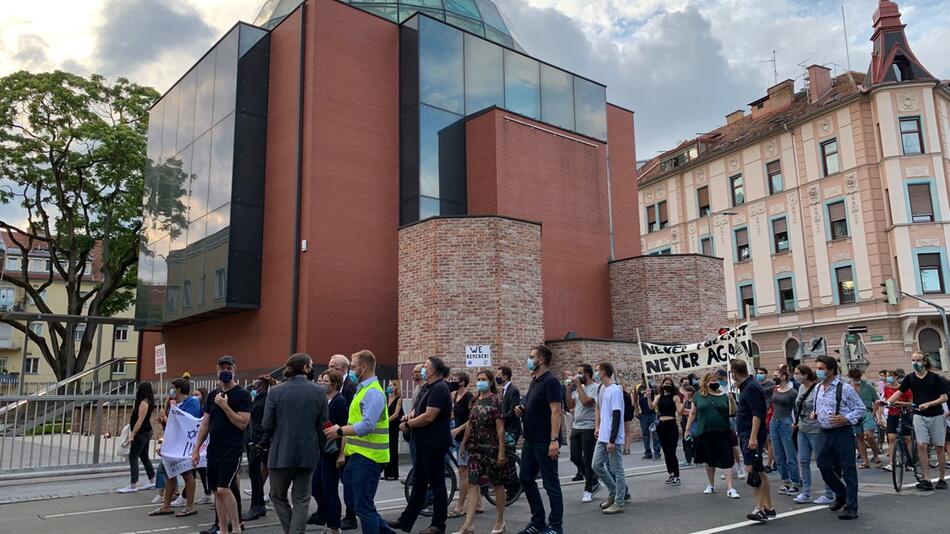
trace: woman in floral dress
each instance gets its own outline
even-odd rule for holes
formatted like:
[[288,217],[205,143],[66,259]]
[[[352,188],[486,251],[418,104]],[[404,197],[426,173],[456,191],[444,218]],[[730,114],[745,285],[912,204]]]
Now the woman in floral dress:
[[469,497],[467,501],[466,521],[456,534],[474,534],[473,525],[481,485],[491,484],[494,488],[496,504],[496,519],[492,534],[502,534],[505,530],[504,516],[506,501],[506,491],[505,486],[508,476],[507,457],[509,452],[506,447],[502,403],[502,398],[497,393],[493,371],[485,369],[478,373],[476,385],[477,395],[472,404],[469,421],[462,444],[469,451]]

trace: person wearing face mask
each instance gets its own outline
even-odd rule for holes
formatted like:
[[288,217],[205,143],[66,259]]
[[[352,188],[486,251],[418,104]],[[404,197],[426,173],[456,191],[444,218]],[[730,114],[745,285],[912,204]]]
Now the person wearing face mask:
[[[175,513],[176,517],[186,517],[196,514],[194,503],[195,499],[195,471],[188,471],[181,474],[184,481],[184,490],[179,500],[184,502],[172,502],[177,486],[177,477],[168,478],[164,492],[162,506],[149,514],[150,516],[171,514]],[[170,398],[170,404],[196,418],[201,418],[202,411],[197,399],[191,396],[191,386],[189,381],[182,378],[176,378],[171,383],[171,387],[168,393]],[[173,506],[177,506],[184,503],[184,508],[176,513],[173,510]]]
[[[453,439],[452,450],[456,453],[459,475],[459,496],[455,509],[448,513],[448,518],[458,518],[463,516],[468,495],[468,453],[460,447],[470,415],[470,410],[474,396],[470,390],[470,376],[464,370],[454,374],[448,383],[449,389],[452,394],[452,413],[453,417],[451,434]],[[475,496],[479,501],[479,509],[481,509],[480,502],[480,494]]]
[[[859,469],[866,469],[870,468],[872,461],[877,468],[882,468],[877,442],[875,438],[877,427],[873,413],[875,404],[878,399],[877,392],[872,384],[863,379],[863,372],[856,368],[851,368],[848,373],[852,386],[861,398],[865,405],[867,413],[862,421],[855,425],[854,430],[857,440],[858,451],[863,461]],[[874,456],[869,461],[868,452],[869,446]]]
[[[694,464],[705,464],[708,484],[703,494],[715,494],[715,472],[717,468],[724,471],[727,488],[727,497],[734,499],[741,497],[733,485],[733,473],[734,457],[731,442],[731,431],[728,418],[735,413],[735,405],[731,397],[723,392],[716,375],[709,373],[702,378],[699,392],[694,395],[686,426],[686,440],[694,442]],[[695,423],[695,435],[692,434]]]
[[[915,486],[921,491],[930,491],[937,489],[944,490],[948,487],[945,479],[946,461],[946,452],[944,448],[946,438],[945,419],[941,405],[949,400],[942,377],[931,371],[932,367],[929,357],[916,350],[912,355],[913,373],[907,375],[900,384],[899,391],[888,398],[888,403],[895,403],[902,392],[911,391],[917,407],[913,417],[914,430],[917,440],[918,453],[924,478]],[[928,449],[931,444],[937,449],[939,476],[936,486],[930,480],[930,470]]]
[[490,484],[494,488],[496,504],[496,519],[491,534],[502,534],[505,530],[506,485],[510,472],[507,467],[509,455],[514,453],[513,448],[506,445],[504,421],[502,417],[502,402],[499,396],[493,373],[488,369],[477,372],[476,383],[477,396],[472,403],[470,416],[461,447],[468,451],[469,463],[469,494],[465,523],[455,534],[474,534],[473,525],[480,493],[480,486]]
[[[550,371],[553,355],[552,351],[544,345],[539,345],[532,349],[527,360],[527,367],[533,376],[523,404],[516,408],[516,414],[522,418],[524,437],[519,478],[530,507],[531,519],[529,525],[519,534],[563,534],[563,499],[558,475],[559,439],[562,406],[562,384]],[[545,510],[536,479],[539,472],[550,504],[550,514],[545,518]]]
[[603,514],[610,515],[623,513],[628,494],[622,459],[622,455],[618,451],[618,446],[624,443],[624,429],[621,423],[625,409],[623,398],[623,392],[614,381],[615,368],[609,361],[602,361],[597,364],[594,380],[602,386],[598,402],[596,416],[597,427],[595,431],[597,441],[592,464],[598,477],[603,480],[608,490],[608,498],[599,505]]
[[794,429],[798,431],[796,438],[798,450],[798,468],[802,483],[801,491],[792,501],[797,504],[807,504],[813,502],[819,505],[827,505],[833,503],[835,496],[833,491],[826,487],[824,494],[812,501],[812,457],[816,456],[823,446],[824,436],[817,422],[811,416],[815,411],[815,402],[817,395],[818,378],[813,370],[807,365],[801,364],[795,368],[796,380],[801,386],[797,395],[795,407],[793,412],[794,422]]
[[[911,437],[909,430],[913,428],[913,420],[912,415],[904,412],[900,407],[912,405],[914,400],[912,391],[908,390],[904,392],[900,392],[900,383],[897,378],[897,372],[889,369],[885,374],[885,384],[883,392],[884,402],[878,403],[879,413],[887,413],[884,422],[888,443],[888,464],[883,468],[888,471],[892,470],[895,448],[899,424],[909,431],[905,434],[905,443],[910,451]],[[891,398],[895,393],[899,394],[897,400],[893,402],[893,406],[888,407],[886,400]]]
[[[340,534],[342,506],[339,495],[339,486],[342,469],[345,463],[344,445],[342,438],[328,441],[326,452],[320,456],[320,464],[314,475],[318,482],[313,492],[318,505],[318,510],[314,513],[324,519],[323,523],[327,528],[323,534]],[[349,404],[340,393],[344,378],[337,370],[329,369],[318,378],[318,384],[326,390],[328,398],[328,419],[330,424],[342,426],[347,425]],[[335,441],[337,453],[332,455],[333,448],[328,445]]]
[[793,430],[793,419],[792,414],[797,397],[797,393],[789,381],[789,377],[786,371],[780,371],[775,372],[774,378],[775,386],[772,396],[773,413],[769,426],[770,439],[779,473],[784,483],[777,493],[781,495],[789,495],[794,496],[799,494],[801,485],[795,446],[792,438]]
[[[343,380],[340,394],[348,407],[357,392],[357,375],[355,371],[350,368],[350,359],[341,354],[335,354],[329,359],[328,368],[337,371],[341,375]],[[345,514],[341,524],[341,530],[352,530],[358,528],[358,523],[354,503],[354,499],[351,488],[344,484],[344,494]],[[318,518],[312,516],[307,524],[322,524]]]
[[402,399],[397,380],[388,385],[385,390],[387,395],[389,419],[389,423],[390,439],[389,443],[390,449],[390,460],[384,471],[384,480],[391,481],[395,481],[399,479],[398,455],[399,433],[399,422],[403,416],[402,407]]
[[[136,389],[135,399],[129,422],[129,458],[131,475],[131,484],[115,491],[119,493],[133,493],[143,489],[154,488],[156,481],[156,473],[149,457],[149,443],[152,437],[152,428],[151,419],[156,407],[153,389],[151,384],[147,382],[140,382]],[[146,472],[148,483],[144,488],[139,483],[139,462],[141,462]]]
[[277,382],[269,375],[261,375],[256,378],[249,392],[252,399],[250,426],[246,447],[248,460],[248,470],[251,487],[251,508],[241,516],[243,521],[252,521],[266,516],[264,484],[270,474],[267,466],[268,446],[263,427],[263,421],[268,389]]
[[669,477],[666,483],[672,486],[677,486],[681,484],[678,460],[676,456],[676,452],[679,435],[677,416],[682,410],[682,402],[678,391],[672,379],[668,377],[662,380],[660,391],[653,399],[652,406],[658,413],[657,433],[659,437]]
[[595,411],[598,395],[599,384],[594,379],[594,371],[589,364],[584,363],[577,366],[576,373],[568,390],[568,396],[566,400],[567,409],[574,411],[570,442],[570,460],[577,468],[582,477],[575,480],[584,480],[585,484],[582,496],[582,502],[592,502],[593,496],[597,489],[598,483],[592,465],[594,450],[597,441],[595,437]]
[[733,381],[737,386],[739,392],[736,411],[736,422],[739,443],[748,478],[747,483],[754,488],[755,510],[746,516],[749,520],[765,523],[776,517],[777,513],[772,505],[769,482],[762,461],[761,451],[767,439],[767,429],[765,421],[767,409],[766,396],[758,380],[749,375],[748,365],[744,360],[734,359],[730,363]]
[[769,459],[769,463],[766,467],[766,473],[771,473],[777,469],[776,459],[770,434],[768,432],[771,423],[772,409],[772,395],[775,388],[775,384],[774,380],[769,378],[768,369],[763,367],[756,368],[755,380],[759,383],[766,395],[767,406],[768,408],[765,421],[766,435],[765,452],[766,450]]
[[242,533],[239,482],[238,473],[243,452],[243,434],[250,420],[251,396],[235,379],[236,363],[232,356],[226,355],[219,358],[217,367],[219,387],[209,393],[192,457],[193,465],[198,466],[200,449],[205,440],[211,438],[206,453],[209,484],[214,488],[217,523],[206,532],[228,532],[229,524],[233,534]]

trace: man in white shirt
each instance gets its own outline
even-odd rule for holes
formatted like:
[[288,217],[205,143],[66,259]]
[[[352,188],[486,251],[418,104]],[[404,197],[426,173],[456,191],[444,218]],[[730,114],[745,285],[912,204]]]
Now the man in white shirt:
[[597,439],[592,463],[595,473],[608,489],[609,493],[608,498],[599,505],[605,515],[622,513],[627,490],[621,452],[624,441],[623,414],[624,410],[623,391],[614,381],[614,367],[609,361],[602,361],[597,364],[593,380],[601,385],[596,411],[598,425],[595,430]]

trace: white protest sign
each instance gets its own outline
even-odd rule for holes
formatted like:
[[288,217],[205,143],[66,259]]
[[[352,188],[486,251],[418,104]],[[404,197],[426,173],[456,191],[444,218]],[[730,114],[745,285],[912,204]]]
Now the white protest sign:
[[[181,410],[175,406],[171,406],[161,449],[161,458],[168,477],[173,477],[194,469],[192,462],[192,455],[195,445],[201,420]],[[201,448],[198,467],[206,467],[206,449],[208,443],[207,439]]]
[[743,324],[716,337],[702,342],[685,345],[668,345],[639,342],[644,371],[648,375],[691,372],[697,370],[727,365],[730,360],[739,358],[747,361],[751,360],[751,333],[747,324]]
[[490,345],[476,345],[474,346],[466,346],[466,367],[491,367],[491,349]]
[[161,344],[155,346],[155,374],[163,374],[167,372],[167,365],[165,345]]

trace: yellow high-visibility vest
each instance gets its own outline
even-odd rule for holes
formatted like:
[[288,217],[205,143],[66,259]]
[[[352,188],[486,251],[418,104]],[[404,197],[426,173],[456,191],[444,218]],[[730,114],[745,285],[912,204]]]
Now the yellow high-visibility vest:
[[[389,439],[389,419],[388,408],[384,399],[382,412],[375,428],[368,434],[364,436],[347,436],[344,451],[345,456],[350,456],[354,454],[359,454],[377,463],[384,464],[390,462]],[[348,425],[351,426],[363,420],[363,415],[361,411],[360,402],[369,390],[376,390],[386,397],[378,381],[375,381],[357,392],[351,402],[348,417]]]

